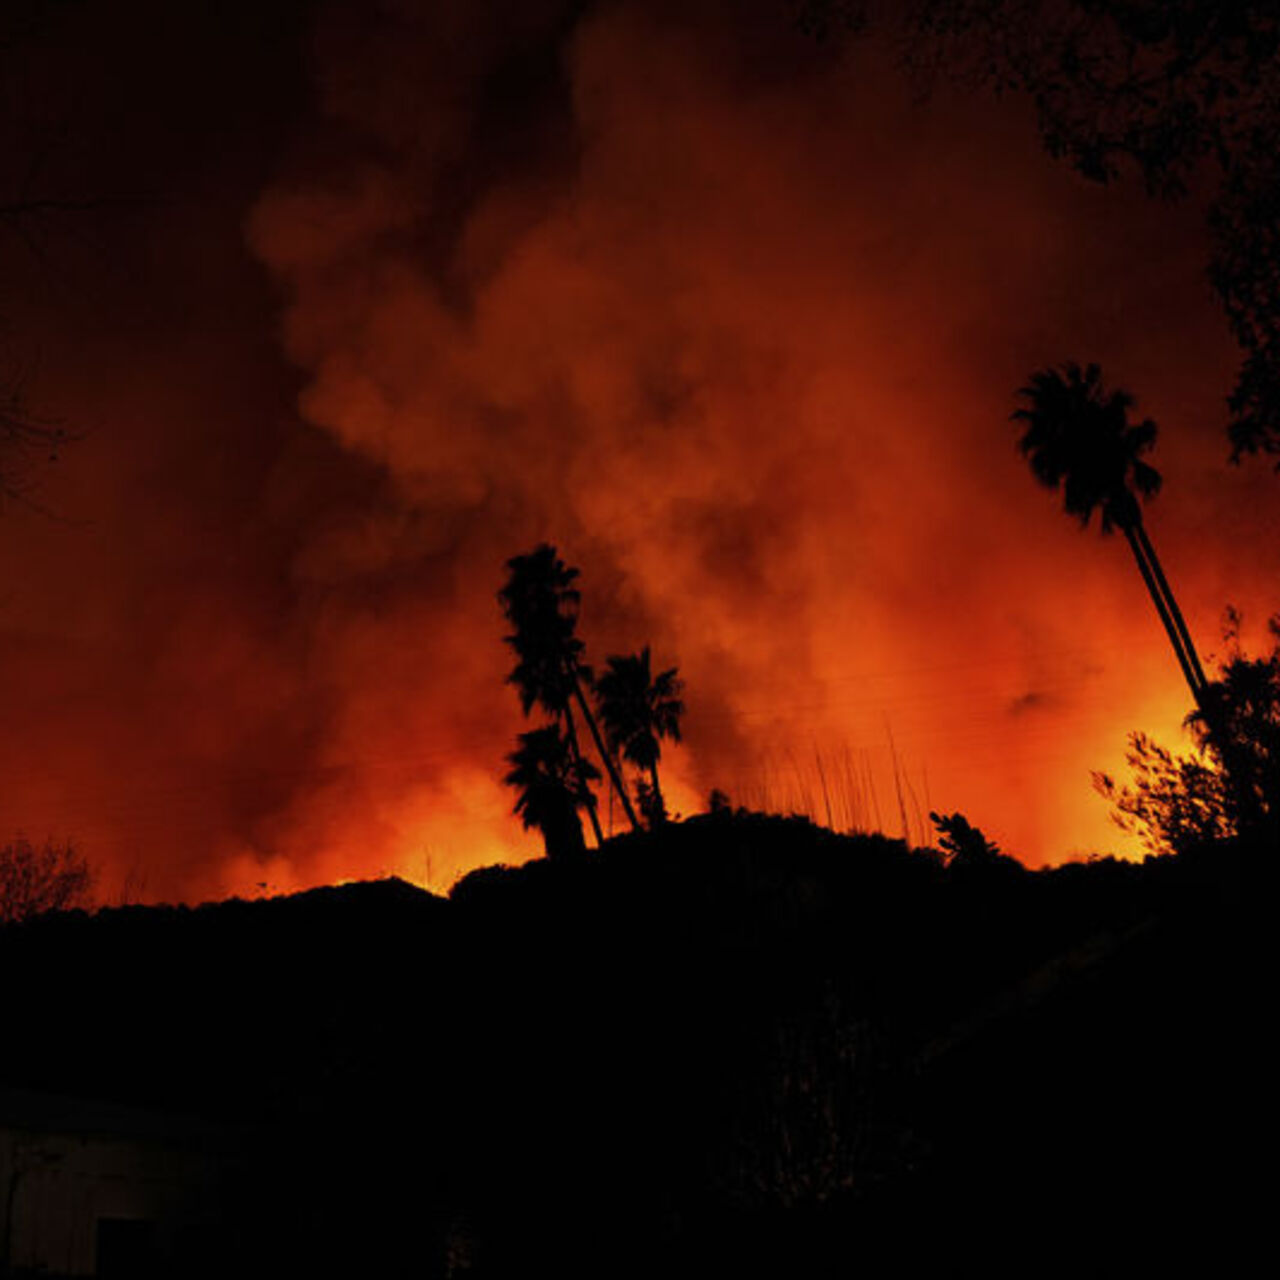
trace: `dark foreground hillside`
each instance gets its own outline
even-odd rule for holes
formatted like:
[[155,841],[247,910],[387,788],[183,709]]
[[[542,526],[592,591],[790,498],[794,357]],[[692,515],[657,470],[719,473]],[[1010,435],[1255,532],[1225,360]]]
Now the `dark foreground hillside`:
[[1006,858],[953,867],[884,838],[838,837],[802,821],[721,813],[613,843],[582,861],[477,871],[444,902],[395,881],[333,889],[271,902],[53,917],[0,935],[0,964],[11,982],[3,1084],[198,1115],[235,1133],[230,1192],[218,1203],[220,1255],[236,1275],[874,1275],[1116,1273],[1194,1257],[1228,1274],[1266,1221],[1252,1166],[1272,1076],[1262,1045],[1273,1001],[1269,868],[1235,849],[1139,866],[1107,861],[1030,874]]

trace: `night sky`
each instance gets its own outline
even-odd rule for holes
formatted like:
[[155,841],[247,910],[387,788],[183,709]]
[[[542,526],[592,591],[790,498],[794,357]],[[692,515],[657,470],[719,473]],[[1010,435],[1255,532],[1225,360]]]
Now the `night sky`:
[[0,221],[0,372],[38,418],[61,423],[76,439],[25,471],[26,495],[0,512],[0,814],[7,832],[72,839],[101,871],[101,896],[196,899],[394,872],[441,890],[468,867],[535,855],[499,778],[522,721],[495,597],[507,558],[547,539],[580,571],[588,659],[651,645],[659,668],[678,664],[687,686],[686,742],[662,761],[672,808],[695,813],[715,786],[739,803],[826,816],[815,761],[822,759],[838,819],[901,834],[895,759],[912,838],[927,837],[927,809],[959,809],[1029,865],[1138,847],[1112,827],[1089,771],[1122,771],[1126,734],[1141,727],[1175,745],[1190,696],[1122,539],[1081,530],[1029,476],[1009,414],[1033,369],[1095,359],[1162,427],[1153,460],[1166,477],[1147,524],[1202,651],[1219,651],[1222,608],[1237,605],[1254,642],[1274,607],[1280,548],[1276,479],[1265,460],[1229,467],[1224,404],[1238,359],[1208,287],[1201,203],[1149,201],[1136,184],[1095,187],[1045,156],[1027,105],[942,84],[920,101],[883,40],[809,37],[786,3],[226,3],[87,0],[30,7],[43,21],[0,42],[0,207],[42,206]]

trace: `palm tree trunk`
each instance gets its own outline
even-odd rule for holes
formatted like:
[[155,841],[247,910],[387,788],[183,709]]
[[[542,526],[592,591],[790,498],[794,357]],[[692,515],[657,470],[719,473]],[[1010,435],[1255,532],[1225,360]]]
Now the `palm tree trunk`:
[[611,754],[607,749],[582,691],[581,684],[576,671],[570,671],[573,690],[584,718],[603,761],[608,775],[633,830],[640,830],[641,826]]
[[[576,762],[581,762],[582,756],[579,741],[573,717],[571,704],[566,702],[564,706],[566,729],[572,755]],[[599,820],[594,793],[587,808],[597,846],[602,848],[604,839]]]
[[1140,519],[1136,525],[1135,532],[1165,600],[1168,610],[1180,636],[1190,665],[1201,690],[1208,684],[1182,614],[1167,581],[1160,562],[1145,530],[1144,523]]
[[1209,695],[1209,686],[1182,614],[1177,605],[1150,540],[1140,520],[1134,532],[1149,567],[1148,587],[1154,591],[1152,580],[1158,585],[1164,605],[1162,616],[1171,635],[1176,632],[1181,643],[1180,658],[1207,733],[1209,743],[1215,750],[1237,805],[1237,825],[1244,832],[1256,827],[1262,817],[1257,798],[1249,782],[1249,772],[1216,704]]
[[1153,570],[1145,554],[1143,544],[1133,525],[1126,524],[1123,530],[1160,618],[1176,654],[1181,669],[1190,689],[1197,708],[1204,712],[1202,675],[1197,679],[1197,668],[1193,666],[1184,647],[1182,636],[1174,621],[1165,596],[1161,590]]
[[1257,826],[1262,816],[1258,801],[1249,782],[1249,771],[1216,703],[1208,695],[1209,683],[1205,676],[1183,617],[1175,601],[1150,540],[1140,521],[1135,531],[1145,551],[1153,573],[1162,590],[1170,616],[1181,637],[1191,667],[1198,678],[1200,691],[1196,699],[1211,745],[1216,748],[1219,759],[1235,797],[1238,814],[1238,826],[1246,831]]
[[667,814],[664,798],[660,787],[656,763],[649,765],[649,770],[654,803],[654,813],[658,822],[666,822]]

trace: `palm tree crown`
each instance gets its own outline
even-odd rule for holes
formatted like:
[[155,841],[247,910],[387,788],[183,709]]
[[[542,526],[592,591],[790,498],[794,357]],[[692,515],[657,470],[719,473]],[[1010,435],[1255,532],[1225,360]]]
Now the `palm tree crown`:
[[596,683],[600,714],[610,746],[638,768],[648,772],[654,814],[661,816],[665,812],[656,770],[663,739],[680,740],[680,719],[685,709],[680,697],[682,686],[675,667],[653,676],[650,651],[647,645],[639,654],[609,657],[606,671]]
[[518,748],[506,757],[511,768],[504,778],[505,784],[519,790],[514,809],[526,829],[537,828],[542,832],[547,857],[583,852],[585,847],[581,825],[577,815],[580,808],[589,808],[592,800],[589,784],[600,776],[592,765],[575,754],[555,724],[520,734]]
[[575,636],[580,596],[574,585],[580,571],[565,564],[551,545],[543,543],[527,554],[513,557],[507,563],[509,579],[497,597],[514,631],[503,639],[516,652],[517,662],[507,680],[516,686],[526,715],[536,704],[556,716],[563,715],[572,693],[572,674],[590,675],[582,661],[583,643]]
[[646,646],[639,654],[609,657],[607,669],[595,685],[600,699],[600,712],[610,744],[638,768],[649,769],[661,758],[660,739],[680,740],[679,720],[685,709],[679,695],[683,688],[675,667],[652,676],[650,649]]
[[1014,412],[1012,418],[1025,426],[1018,448],[1027,457],[1034,475],[1045,487],[1063,489],[1064,509],[1087,525],[1096,509],[1100,514],[1102,532],[1133,527],[1142,520],[1138,499],[1152,497],[1161,487],[1161,474],[1141,457],[1154,446],[1158,427],[1150,418],[1131,424],[1128,416],[1135,399],[1124,389],[1103,390],[1100,367],[1094,362],[1083,368],[1072,361],[1061,368],[1037,371],[1020,392],[1030,403]]

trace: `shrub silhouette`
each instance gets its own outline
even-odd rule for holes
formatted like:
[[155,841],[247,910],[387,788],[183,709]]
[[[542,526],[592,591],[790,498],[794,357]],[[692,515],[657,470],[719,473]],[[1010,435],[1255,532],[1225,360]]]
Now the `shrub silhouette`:
[[1273,651],[1262,657],[1252,659],[1239,650],[1236,616],[1229,612],[1228,639],[1234,650],[1222,666],[1219,677],[1207,683],[1203,698],[1205,710],[1193,712],[1186,720],[1197,740],[1197,752],[1177,754],[1141,733],[1131,734],[1128,761],[1134,778],[1128,787],[1103,772],[1094,775],[1095,788],[1114,804],[1117,825],[1140,836],[1154,853],[1179,852],[1239,835],[1263,845],[1274,845],[1280,830],[1280,618],[1272,620]]
[[929,817],[939,832],[939,844],[948,865],[961,868],[992,866],[997,864],[1003,857],[997,845],[988,839],[980,829],[971,825],[965,816],[960,812],[944,815],[931,811]]
[[0,849],[0,924],[12,923],[46,912],[87,905],[93,884],[93,873],[85,860],[71,843],[59,844],[50,840],[38,847],[23,837]]

